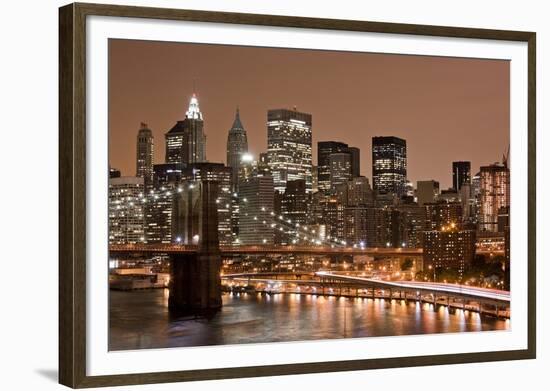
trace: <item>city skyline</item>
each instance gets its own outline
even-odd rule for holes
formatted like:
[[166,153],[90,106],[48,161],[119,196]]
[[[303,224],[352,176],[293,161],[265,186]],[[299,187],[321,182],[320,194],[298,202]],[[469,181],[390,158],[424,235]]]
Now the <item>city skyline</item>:
[[[135,138],[141,122],[147,123],[155,138],[155,163],[164,162],[163,150],[164,135],[176,121],[183,120],[195,85],[204,118],[208,161],[226,163],[226,146],[227,134],[234,120],[236,106],[240,108],[241,119],[249,140],[249,151],[257,157],[267,150],[267,110],[279,108],[294,108],[312,114],[313,160],[316,165],[317,141],[342,141],[361,150],[361,173],[371,179],[371,136],[397,136],[407,140],[408,167],[407,176],[410,181],[435,179],[445,188],[452,186],[451,166],[453,161],[467,160],[472,162],[472,176],[478,168],[500,160],[508,145],[509,111],[508,63],[498,61],[354,53],[187,44],[117,41],[110,42],[110,163],[125,175],[132,175],[135,170]],[[333,100],[314,99],[308,104],[306,87],[320,87],[313,81],[323,75],[309,75],[298,85],[294,83],[290,89],[286,82],[275,92],[264,84],[259,91],[243,91],[250,83],[250,78],[261,80],[270,85],[277,80],[295,81],[296,76],[285,74],[284,69],[297,62],[305,68],[312,60],[315,56],[321,69],[310,72],[318,74],[338,58],[346,60],[354,75],[357,67],[373,68],[392,65],[389,73],[402,79],[418,97],[415,101],[393,82],[386,86],[390,93],[375,88],[364,92],[364,99],[350,99],[359,93],[345,74],[338,80],[338,87],[350,91],[349,96],[336,93],[338,89],[329,88]],[[216,85],[233,86],[235,79],[220,80],[221,76],[230,74],[236,63],[243,65],[245,60],[252,61],[250,52],[256,53],[256,62],[275,57],[281,69],[279,75],[273,75],[270,66],[265,71],[250,75],[247,67],[242,68],[242,77],[248,81],[239,88],[219,89],[212,94]],[[176,74],[149,66],[151,58],[170,60],[162,63],[171,70],[182,62],[181,53],[186,53],[198,61],[190,70]],[[235,52],[225,73],[198,65],[206,59],[221,56],[228,50]],[[416,76],[424,79],[425,83],[439,80],[444,84],[426,85],[424,89],[413,87],[412,70],[401,76],[404,67],[416,69]],[[463,133],[449,141],[449,130],[470,122]],[[128,61],[136,61],[136,51],[141,52],[143,61],[128,69]],[[387,122],[386,131],[377,132],[372,129],[380,122]],[[131,93],[141,86],[148,86],[149,94]],[[464,107],[452,109],[453,95]],[[365,78],[376,88],[376,82],[365,69]],[[432,102],[420,110],[418,100]],[[395,123],[407,120],[410,125],[407,129]],[[389,110],[396,113],[382,119],[378,117]],[[331,85],[330,73],[325,73],[325,85]],[[166,85],[168,74],[175,78],[170,86]],[[292,91],[294,97],[282,98],[287,90]],[[448,124],[437,127],[446,114]],[[460,84],[450,93],[445,89],[454,84]],[[436,96],[441,100],[439,110],[434,105]],[[379,97],[373,107],[371,94]],[[403,109],[406,103],[413,103],[413,108]],[[356,122],[363,119],[361,132]],[[388,102],[393,96],[395,100],[393,108]],[[426,124],[423,130],[417,130],[422,123]],[[216,105],[217,100],[223,100],[224,104]],[[475,142],[467,135],[476,136]],[[143,56],[144,49],[150,56]],[[480,133],[484,126],[488,131]],[[484,79],[483,85],[476,81]]]

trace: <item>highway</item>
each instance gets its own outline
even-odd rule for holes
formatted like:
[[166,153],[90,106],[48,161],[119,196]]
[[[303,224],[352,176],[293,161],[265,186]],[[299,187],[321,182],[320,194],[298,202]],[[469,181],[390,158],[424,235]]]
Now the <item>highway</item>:
[[417,290],[425,292],[429,292],[462,296],[486,299],[510,303],[510,292],[506,291],[462,285],[426,282],[398,281],[385,281],[376,279],[339,274],[323,271],[314,273],[321,278],[329,278],[347,282],[362,283],[366,285],[373,285],[383,287],[387,287],[387,289]]

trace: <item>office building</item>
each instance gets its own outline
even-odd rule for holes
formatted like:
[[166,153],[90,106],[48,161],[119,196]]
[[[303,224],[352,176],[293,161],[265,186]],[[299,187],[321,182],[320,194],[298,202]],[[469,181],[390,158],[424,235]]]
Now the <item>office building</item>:
[[206,137],[204,133],[204,126],[203,115],[200,110],[198,100],[195,94],[193,94],[184,120],[179,121],[165,134],[166,150],[166,154],[165,159],[166,163],[184,163],[186,164],[206,161]]
[[361,176],[350,179],[347,183],[347,206],[353,207],[360,206],[373,206],[374,202],[374,195],[368,179],[368,178]]
[[461,189],[463,184],[471,184],[471,163],[468,161],[456,161],[452,163],[452,173],[453,187],[458,193]]
[[231,184],[232,172],[231,168],[226,166],[222,163],[201,162],[190,164],[183,170],[182,181],[213,181],[217,182],[217,187],[218,193],[216,201],[218,216],[218,235],[220,245],[225,246],[231,245],[233,240],[231,215],[232,211],[232,199]]
[[147,196],[145,207],[146,218],[145,216],[146,225],[145,229],[146,239],[148,243],[172,243],[172,213],[174,196],[181,183],[184,170],[186,166],[180,163],[166,163],[164,164],[155,164],[153,167],[153,185]]
[[375,192],[382,194],[392,193],[400,197],[405,194],[405,190],[407,175],[407,160],[406,141],[400,138],[391,136],[385,137],[372,137],[372,163],[373,185]]
[[356,147],[349,147],[348,146],[347,151],[350,155],[351,168],[351,176],[352,178],[359,177],[360,175],[360,149]]
[[239,110],[237,107],[234,121],[232,126],[228,133],[227,146],[227,166],[231,168],[232,173],[231,176],[231,191],[233,192],[237,191],[238,185],[239,168],[242,159],[245,154],[247,154],[248,150],[247,134],[241,122]]
[[239,184],[239,235],[235,242],[244,245],[270,245],[274,244],[274,229],[272,226],[274,219],[273,213],[274,209],[274,185],[272,176],[254,176]]
[[154,140],[152,132],[145,123],[141,123],[137,136],[136,161],[136,177],[142,177],[144,180],[144,191],[148,193],[152,186],[153,180],[154,150]]
[[117,177],[109,179],[108,196],[108,204],[109,244],[125,244],[143,242],[145,241],[144,228],[144,208],[143,204],[144,194],[144,180],[140,177]]
[[295,180],[293,181],[288,181],[285,191],[282,195],[281,202],[281,213],[286,221],[290,220],[289,228],[290,234],[282,236],[281,241],[282,244],[289,244],[289,236],[295,235],[299,230],[296,224],[303,226],[307,224],[308,214],[308,201],[309,195],[307,194],[304,180]]
[[332,192],[338,185],[347,183],[352,177],[351,170],[351,155],[346,152],[341,153],[334,153],[329,155],[330,179],[330,186]]
[[268,145],[267,151],[268,155],[268,162],[274,182],[274,189],[282,193],[285,190],[287,181],[302,179],[306,181],[306,190],[309,194],[312,190],[312,118],[311,114],[303,113],[296,110],[277,109],[275,110],[269,110],[267,115]]
[[479,229],[482,231],[498,231],[498,220],[499,210],[510,206],[510,170],[505,164],[495,164],[487,166],[480,167],[480,185],[479,208]]

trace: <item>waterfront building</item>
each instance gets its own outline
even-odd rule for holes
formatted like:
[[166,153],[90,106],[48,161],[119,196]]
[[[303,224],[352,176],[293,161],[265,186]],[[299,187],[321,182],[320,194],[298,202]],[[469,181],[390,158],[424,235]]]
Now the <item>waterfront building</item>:
[[372,160],[373,188],[378,193],[392,193],[400,197],[405,194],[405,188],[407,176],[407,157],[406,140],[392,136],[372,137]]
[[154,138],[151,129],[149,129],[146,123],[141,123],[137,136],[136,159],[136,177],[140,177],[144,178],[144,191],[148,193],[152,186],[153,180],[154,150]]
[[231,191],[233,192],[237,191],[238,185],[239,168],[243,156],[248,153],[247,133],[242,124],[240,117],[239,108],[237,108],[234,121],[232,126],[228,133],[227,146],[227,166],[231,168],[232,173],[231,178]]
[[203,115],[200,110],[198,100],[195,94],[193,94],[184,120],[179,121],[165,134],[166,150],[166,154],[165,159],[166,163],[184,163],[186,164],[206,161],[206,137],[204,133],[204,126]]
[[144,180],[140,177],[117,177],[109,179],[108,196],[108,204],[109,244],[125,244],[143,242],[145,241],[144,228],[144,207],[143,202]]
[[268,164],[273,178],[275,191],[276,190],[282,193],[286,187],[287,181],[301,179],[305,180],[306,184],[306,189],[309,194],[312,190],[312,115],[307,113],[299,112],[297,110],[275,109],[267,112],[267,128],[268,132],[267,139],[268,146],[267,150],[268,156]]
[[462,230],[453,224],[444,226],[437,230],[424,231],[423,257],[424,271],[433,268],[436,270],[451,268],[459,271],[459,273],[463,273],[465,269],[473,260],[475,254],[476,234],[474,230]]

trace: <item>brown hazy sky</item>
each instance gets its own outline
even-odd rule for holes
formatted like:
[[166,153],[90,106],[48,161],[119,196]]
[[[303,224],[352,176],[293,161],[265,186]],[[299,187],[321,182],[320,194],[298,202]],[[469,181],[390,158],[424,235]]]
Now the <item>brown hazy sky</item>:
[[236,105],[240,107],[242,123],[247,131],[250,151],[255,155],[267,149],[266,113],[269,108],[296,108],[313,115],[313,156],[316,163],[318,141],[342,141],[361,149],[361,173],[371,179],[371,136],[392,135],[407,139],[408,177],[411,181],[436,179],[444,189],[451,185],[451,165],[454,160],[470,160],[475,175],[480,166],[500,160],[509,143],[509,63],[505,61],[343,52],[120,40],[111,40],[109,48],[109,133],[110,165],[122,170],[123,175],[135,175],[136,136],[141,122],[147,122],[155,137],[155,163],[164,162],[164,135],[177,121],[184,118],[193,89],[194,79],[207,137],[207,157],[209,161],[225,162],[227,133],[233,122]]

